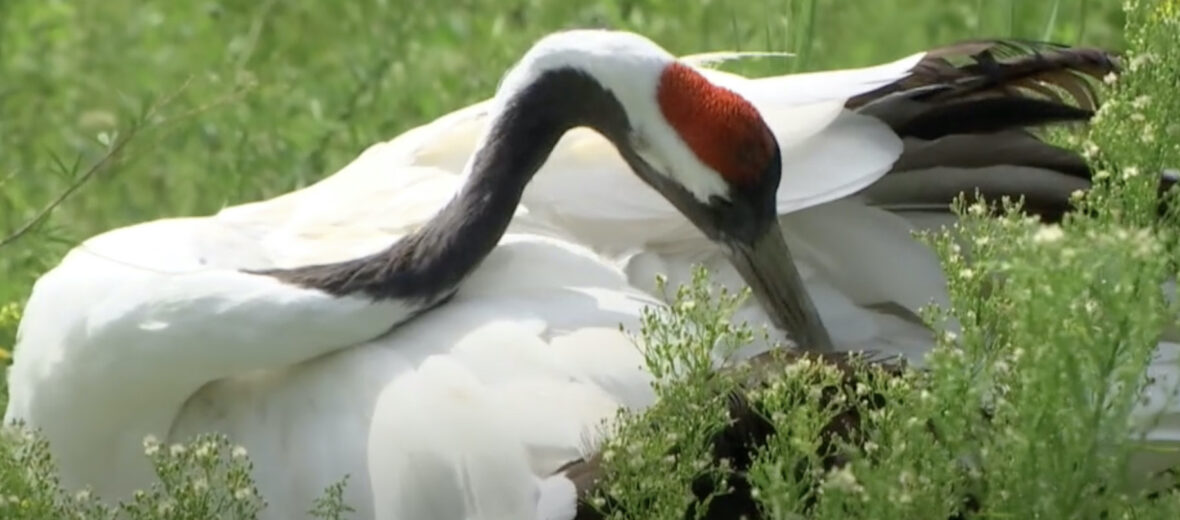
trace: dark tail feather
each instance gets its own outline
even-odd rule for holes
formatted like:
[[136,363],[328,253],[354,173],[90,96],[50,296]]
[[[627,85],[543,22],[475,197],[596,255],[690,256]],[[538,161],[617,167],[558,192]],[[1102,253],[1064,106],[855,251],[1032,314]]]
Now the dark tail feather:
[[1024,212],[1038,216],[1043,222],[1059,222],[1072,208],[1070,197],[1074,191],[1089,189],[1091,185],[1088,180],[1049,169],[1007,165],[1002,167],[976,168],[938,168],[910,171],[887,175],[859,194],[869,205],[896,212],[925,212],[950,213],[953,200],[962,193],[971,201],[976,200],[976,193],[985,201],[999,201],[1003,196],[1014,200],[1023,199]]
[[904,152],[887,176],[860,193],[869,203],[890,209],[949,212],[952,201],[962,192],[972,196],[977,190],[985,199],[996,200],[1003,196],[1025,199],[1025,209],[1047,221],[1059,221],[1071,207],[1069,198],[1075,190],[1089,189],[1092,171],[1086,161],[1076,153],[1044,142],[1028,130],[1045,125],[1087,122],[1101,102],[1092,83],[1120,68],[1114,54],[1099,49],[1073,48],[1048,43],[1013,40],[971,40],[931,49],[907,78],[849,100],[848,108],[881,119],[905,140]]
[[996,132],[1013,128],[1033,127],[1057,123],[1087,121],[1093,115],[1091,111],[1054,102],[1028,98],[985,98],[932,105],[927,109],[903,121],[897,121],[891,126],[901,137],[912,137],[928,140],[958,134],[972,134]]
[[890,171],[896,173],[937,167],[958,168],[982,168],[996,165],[999,157],[1007,165],[1046,169],[1089,180],[1090,170],[1088,163],[1076,152],[1046,143],[1030,133],[1020,129],[985,134],[953,135],[934,140],[905,139],[903,153]]
[[929,50],[907,78],[851,99],[847,106],[853,109],[860,109],[897,92],[910,92],[914,100],[935,103],[985,97],[1040,97],[1059,103],[1066,103],[1062,95],[1067,93],[1078,107],[1089,110],[1097,109],[1099,100],[1091,82],[1119,70],[1118,58],[1112,52],[1090,48],[1074,48],[1043,42],[1010,40],[976,40],[959,42]]
[[986,134],[966,134],[952,135],[933,140],[910,138],[904,141],[903,153],[890,172],[858,194],[867,204],[891,211],[919,211],[948,213],[955,198],[963,193],[972,198],[977,191],[984,200],[996,201],[1003,197],[1023,198],[1025,211],[1038,216],[1045,222],[1058,222],[1071,208],[1070,197],[1074,191],[1090,189],[1090,169],[1085,160],[1074,152],[1048,144],[1022,129],[1015,129]]
[[1013,40],[977,40],[962,42],[929,50],[906,78],[851,99],[845,104],[848,108],[884,121],[901,136],[933,139],[956,134],[978,134],[1057,123],[1082,122],[1089,119],[1100,102],[1093,85],[1094,81],[1118,70],[1117,58],[1112,54],[1098,49],[1072,48],[1045,43]]
[[[952,135],[931,141],[911,138],[904,141],[903,153],[890,172],[857,194],[869,205],[892,211],[914,211],[950,213],[953,200],[961,194],[974,201],[976,192],[984,200],[997,201],[1004,197],[1023,200],[1023,210],[1045,222],[1060,222],[1066,213],[1074,210],[1071,200],[1073,192],[1089,190],[1092,186],[1091,170],[1085,160],[1075,152],[1046,143],[1024,130],[1016,129],[987,134]],[[1159,173],[1159,214],[1164,215],[1171,200],[1162,196],[1180,180],[1180,172],[1165,170]]]

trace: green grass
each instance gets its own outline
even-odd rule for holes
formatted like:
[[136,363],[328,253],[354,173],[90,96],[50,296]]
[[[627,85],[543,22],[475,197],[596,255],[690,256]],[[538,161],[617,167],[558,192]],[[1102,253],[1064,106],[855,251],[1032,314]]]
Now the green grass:
[[[744,65],[746,73],[797,71],[872,64],[961,38],[1011,36],[1151,51],[1153,58],[1113,90],[1117,97],[1082,147],[1097,149],[1094,160],[1112,174],[1092,199],[1097,216],[1067,223],[1061,242],[1043,243],[1029,226],[1015,219],[971,219],[968,233],[1002,239],[1006,249],[964,260],[943,247],[944,261],[954,268],[955,310],[965,320],[965,356],[936,359],[929,379],[885,390],[898,404],[870,424],[885,450],[873,460],[860,456],[846,474],[809,476],[797,483],[769,462],[756,473],[768,496],[817,482],[829,484],[814,512],[820,519],[875,510],[875,518],[912,518],[915,511],[954,507],[949,497],[967,488],[981,490],[996,518],[1064,518],[1100,510],[1171,519],[1180,505],[1094,491],[1093,481],[1109,482],[1127,451],[1116,439],[1135,385],[1107,399],[1113,408],[1099,413],[1075,397],[1100,388],[1103,374],[1130,382],[1150,337],[1172,317],[1161,302],[1140,296],[1172,267],[1164,261],[1175,239],[1146,225],[1147,175],[1127,175],[1180,164],[1175,123],[1180,120],[1180,103],[1172,83],[1177,74],[1176,0],[1132,1],[1129,33],[1120,0],[900,0],[624,1],[577,2],[528,0],[439,2],[379,0],[333,4],[308,0],[247,2],[91,0],[5,0],[0,3],[0,241],[0,306],[0,348],[12,345],[18,308],[35,278],[76,242],[103,230],[159,217],[206,214],[228,205],[276,195],[318,180],[342,166],[369,145],[491,94],[504,71],[537,37],[560,28],[595,26],[637,30],[677,53],[723,49],[790,50],[799,57]],[[42,453],[10,436],[0,442],[0,480],[7,489],[27,489],[29,504],[52,504],[52,481],[19,480],[18,468],[43,468]],[[962,405],[989,384],[1007,389],[997,406],[992,429],[984,429]],[[994,373],[979,367],[1029,351],[1038,344],[1033,369]],[[942,443],[924,437],[905,417],[929,417],[946,410]],[[970,448],[989,471],[967,476],[953,471],[949,461]],[[1102,347],[1111,336],[1132,339],[1100,363],[1077,345]],[[8,241],[82,177],[86,183],[27,231]],[[1006,275],[1005,290],[987,292],[965,273]],[[1028,441],[1066,428],[1075,432],[1046,451]],[[1035,287],[1049,287],[1059,294],[1054,307],[1026,297]],[[1096,262],[1111,266],[1114,282],[1087,278]],[[1103,304],[1102,317],[1069,302],[1086,298]],[[796,502],[766,504],[785,519]],[[681,489],[671,480],[645,488],[658,493]],[[1088,366],[1092,378],[1052,379],[1057,374],[1073,374]],[[1116,447],[1090,458],[1094,440]],[[683,427],[698,434],[709,426],[688,421]],[[653,502],[633,496],[635,503],[676,504],[676,498]],[[125,145],[108,163],[98,163],[111,149]],[[927,482],[900,480],[902,475],[925,475]],[[769,402],[792,402],[785,396],[768,395]],[[1076,478],[1057,478],[1081,465]],[[19,518],[40,518],[28,509]],[[1026,317],[1040,308],[1050,315]],[[152,500],[167,501],[168,489]]]
[[[765,73],[865,65],[893,59],[931,46],[970,37],[1017,36],[1122,48],[1122,13],[1119,0],[901,0],[625,1],[451,1],[448,7],[425,1],[374,0],[337,7],[310,0],[266,1],[255,3],[180,0],[173,2],[4,0],[0,12],[0,244],[34,221],[31,231],[0,247],[0,302],[23,302],[33,281],[79,241],[108,229],[155,218],[208,214],[224,206],[271,197],[311,183],[339,169],[366,147],[455,109],[490,96],[504,71],[541,35],[560,28],[602,26],[640,31],[677,53],[726,49],[789,50],[799,58],[744,65],[744,72]],[[93,168],[117,140],[135,129],[139,133],[106,168]],[[15,327],[0,318],[0,348],[11,347]],[[82,178],[86,184],[58,206],[55,199]]]
[[863,65],[896,58],[932,45],[975,36],[1046,37],[1063,42],[1121,46],[1118,0],[1063,0],[1054,19],[1050,3],[1010,0],[896,0],[626,1],[454,0],[444,3],[398,0],[368,0],[335,7],[313,0],[230,2],[181,0],[166,3],[123,0],[4,0],[0,12],[0,234],[16,230],[69,185],[76,169],[83,170],[107,150],[98,137],[126,131],[138,114],[162,97],[175,96],[128,147],[117,167],[103,171],[54,212],[36,236],[2,248],[0,301],[22,300],[36,276],[57,261],[67,247],[97,232],[147,219],[212,212],[223,206],[273,196],[308,184],[335,171],[366,147],[459,107],[490,96],[504,71],[540,35],[566,27],[605,26],[641,31],[676,53],[723,49],[791,50],[800,53],[799,59],[748,66],[761,72]]

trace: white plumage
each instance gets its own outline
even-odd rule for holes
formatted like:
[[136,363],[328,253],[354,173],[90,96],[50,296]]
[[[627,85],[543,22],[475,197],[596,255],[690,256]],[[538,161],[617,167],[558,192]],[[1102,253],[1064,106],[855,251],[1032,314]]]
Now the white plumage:
[[[570,482],[545,476],[594,445],[598,425],[622,406],[642,407],[653,400],[639,352],[617,325],[636,331],[640,309],[661,303],[648,291],[656,273],[668,274],[673,283],[687,281],[693,263],[706,263],[717,280],[736,287],[743,283],[721,252],[654,191],[630,174],[614,148],[592,131],[568,132],[525,192],[522,207],[498,246],[445,305],[382,334],[411,310],[397,304],[327,296],[238,271],[340,261],[376,251],[420,226],[449,200],[496,104],[485,101],[370,148],[334,175],[308,188],[266,201],[231,207],[209,217],[162,220],[111,231],[84,242],[39,280],[27,305],[10,379],[11,401],[4,420],[23,419],[46,433],[66,486],[93,485],[102,496],[122,496],[152,478],[139,442],[148,433],[173,442],[207,430],[223,431],[250,451],[261,492],[270,500],[266,518],[304,518],[313,497],[346,474],[352,475],[345,497],[363,520],[568,519],[573,507]],[[902,142],[881,122],[843,109],[845,99],[903,78],[921,54],[873,68],[752,80],[706,69],[706,76],[743,94],[761,110],[783,148],[783,179],[777,196],[782,226],[818,307],[839,345],[849,348],[888,346],[916,361],[930,347],[929,332],[912,322],[868,308],[892,302],[912,311],[930,301],[945,302],[944,280],[934,255],[907,235],[913,223],[847,197],[882,177],[902,152]],[[686,167],[685,183],[698,197],[712,194],[718,187]],[[752,300],[739,315],[758,325],[769,320]],[[528,66],[507,77],[505,89],[528,83]],[[1180,442],[1180,425],[1171,424],[1162,437]],[[561,53],[561,45],[537,55],[541,62]]]

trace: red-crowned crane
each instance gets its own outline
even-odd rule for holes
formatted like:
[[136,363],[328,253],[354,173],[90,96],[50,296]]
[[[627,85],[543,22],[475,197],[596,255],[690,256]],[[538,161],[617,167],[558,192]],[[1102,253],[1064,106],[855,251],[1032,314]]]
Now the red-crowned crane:
[[[350,474],[346,497],[360,518],[442,520],[476,518],[571,518],[575,489],[556,469],[584,455],[598,426],[620,406],[643,407],[654,399],[638,352],[617,325],[635,330],[641,308],[662,303],[644,288],[656,271],[678,277],[682,266],[723,256],[722,282],[751,285],[757,297],[743,316],[773,324],[807,349],[867,348],[882,340],[911,355],[928,348],[928,331],[877,304],[908,308],[941,296],[942,276],[929,252],[897,233],[910,224],[849,197],[873,197],[892,203],[889,177],[918,137],[929,141],[960,129],[937,125],[941,112],[921,114],[926,101],[895,94],[932,57],[922,54],[874,68],[753,80],[692,66],[639,35],[610,31],[567,31],[540,40],[509,73],[492,99],[373,147],[333,176],[305,190],[205,217],[158,220],[107,232],[84,242],[39,280],[27,305],[10,378],[11,400],[4,420],[20,419],[46,433],[66,486],[93,485],[102,496],[122,496],[152,478],[140,442],[148,434],[171,443],[208,430],[222,431],[249,449],[269,518],[300,518],[324,487]],[[1035,123],[1084,119],[1088,112],[1048,100],[978,105],[1002,114],[996,132]],[[853,222],[894,233],[864,244],[887,248],[864,254],[912,267],[904,272],[867,270],[835,245]],[[925,167],[962,166],[953,155]],[[851,240],[867,240],[864,230],[852,230]]]

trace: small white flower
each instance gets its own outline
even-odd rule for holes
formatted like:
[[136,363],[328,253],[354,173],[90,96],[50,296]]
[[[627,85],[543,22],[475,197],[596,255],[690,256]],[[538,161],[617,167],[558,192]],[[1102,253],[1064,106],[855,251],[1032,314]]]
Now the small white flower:
[[795,376],[810,369],[811,363],[810,358],[804,357],[786,367],[785,371],[787,376]]
[[207,490],[209,486],[207,480],[202,477],[194,480],[192,486],[194,490],[199,493]]
[[207,458],[210,454],[212,450],[211,446],[207,443],[202,443],[194,452],[195,455],[200,458]]
[[149,456],[153,456],[157,454],[160,448],[160,443],[157,438],[153,435],[149,435],[144,438],[143,442],[143,446],[145,454]]
[[1060,226],[1054,225],[1047,225],[1042,227],[1034,234],[1033,238],[1034,242],[1041,243],[1055,242],[1061,239],[1064,235],[1064,233]]
[[234,498],[240,501],[244,501],[250,499],[253,495],[253,491],[249,488],[242,487],[234,491]]
[[1155,127],[1153,123],[1148,122],[1143,125],[1143,129],[1141,137],[1142,141],[1149,144],[1155,142]]
[[808,398],[812,400],[817,401],[822,397],[822,393],[821,389],[818,385],[814,385],[808,388]]
[[855,390],[857,395],[863,396],[868,394],[870,390],[868,386],[861,382],[857,382],[855,386]]
[[169,451],[171,455],[175,457],[180,456],[186,453],[186,449],[183,445],[179,444],[172,444]]
[[1082,145],[1083,150],[1082,151],[1083,155],[1089,158],[1095,156],[1100,152],[1099,148],[1095,142],[1091,141],[1087,141]]
[[235,459],[241,459],[247,457],[247,449],[239,445],[235,445],[231,452],[231,456]]
[[838,470],[831,471],[828,476],[827,483],[830,487],[841,489],[856,493],[862,492],[863,490],[849,466],[846,465]]
[[91,497],[91,493],[89,489],[84,489],[77,492],[74,497],[76,501],[83,502],[88,501]]
[[1131,60],[1129,66],[1129,70],[1136,71],[1145,65],[1155,60],[1154,54],[1150,53],[1144,53],[1134,56]]
[[711,465],[711,460],[707,458],[700,458],[695,461],[691,466],[697,471],[701,471],[705,468]]

